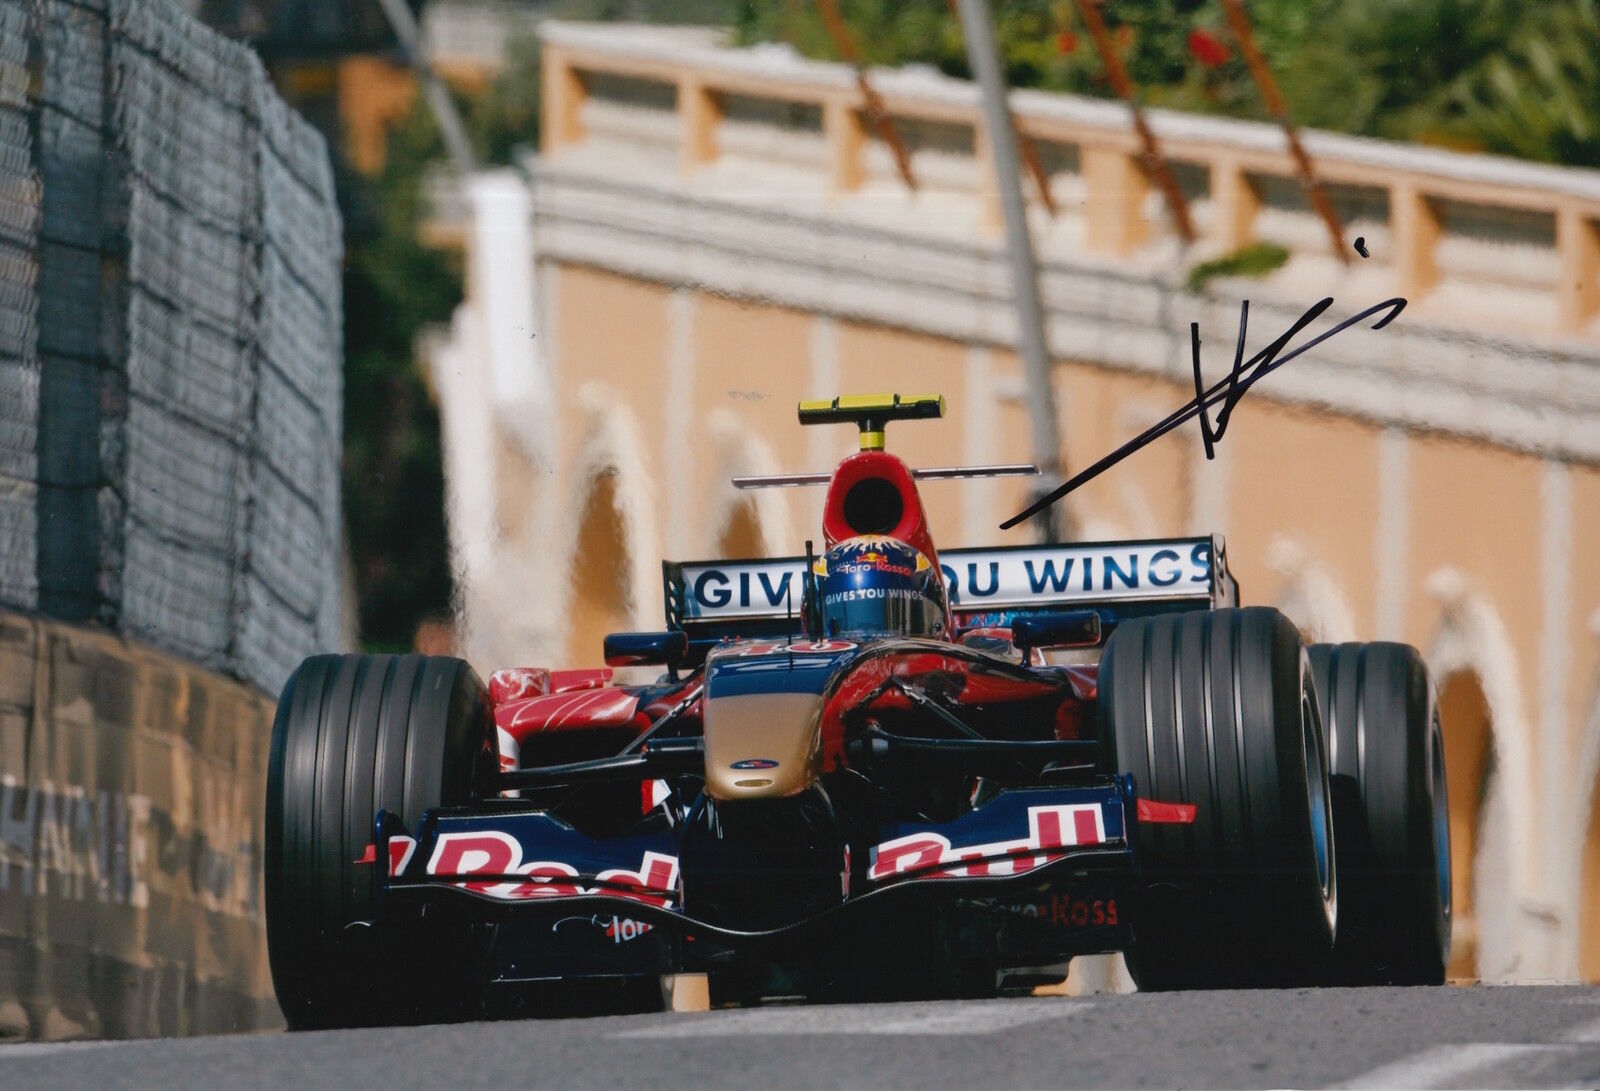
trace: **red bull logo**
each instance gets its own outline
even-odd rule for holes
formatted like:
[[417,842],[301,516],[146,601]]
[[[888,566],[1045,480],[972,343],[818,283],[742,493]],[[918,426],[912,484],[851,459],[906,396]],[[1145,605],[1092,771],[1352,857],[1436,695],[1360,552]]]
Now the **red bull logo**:
[[[427,875],[461,878],[456,885],[505,901],[600,894],[659,907],[669,906],[675,896],[678,877],[678,858],[646,850],[638,871],[618,867],[597,873],[592,886],[584,882],[577,868],[565,862],[543,860],[523,863],[521,843],[509,835],[495,830],[440,834],[426,868]],[[471,876],[493,877],[473,880]]]
[[868,878],[877,883],[905,873],[920,878],[953,878],[1021,874],[1064,858],[1066,849],[1103,843],[1106,839],[1104,817],[1099,803],[1030,807],[1028,812],[1029,832],[1027,838],[979,845],[955,846],[945,836],[933,831],[920,832],[883,843],[874,849]]

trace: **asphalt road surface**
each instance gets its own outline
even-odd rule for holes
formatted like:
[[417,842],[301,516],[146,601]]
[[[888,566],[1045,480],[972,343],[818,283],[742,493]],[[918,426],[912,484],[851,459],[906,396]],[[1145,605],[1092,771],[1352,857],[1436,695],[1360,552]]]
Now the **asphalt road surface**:
[[1435,989],[1318,990],[1024,998],[992,1001],[766,1008],[589,1019],[489,1022],[454,1026],[123,1042],[51,1043],[0,1047],[0,1088],[171,1089],[444,1088],[492,1087],[729,1088],[1218,1087],[1600,1087],[1600,989],[1572,987],[1447,987]]

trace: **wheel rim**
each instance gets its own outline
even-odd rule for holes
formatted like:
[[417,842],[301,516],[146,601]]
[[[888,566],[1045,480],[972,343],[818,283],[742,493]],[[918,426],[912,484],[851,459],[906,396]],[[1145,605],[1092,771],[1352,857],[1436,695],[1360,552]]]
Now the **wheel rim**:
[[1302,691],[1301,712],[1313,849],[1319,884],[1325,904],[1333,898],[1332,852],[1330,831],[1332,826],[1331,803],[1328,796],[1326,778],[1326,765],[1310,688]]
[[1430,794],[1431,798],[1436,876],[1439,898],[1445,920],[1450,920],[1452,911],[1452,885],[1449,818],[1441,731],[1438,710],[1434,708],[1429,735]]

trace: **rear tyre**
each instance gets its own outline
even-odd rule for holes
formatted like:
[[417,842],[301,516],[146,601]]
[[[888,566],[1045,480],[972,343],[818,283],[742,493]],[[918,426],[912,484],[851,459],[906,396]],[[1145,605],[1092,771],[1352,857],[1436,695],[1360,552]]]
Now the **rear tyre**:
[[476,997],[469,928],[442,922],[428,941],[391,958],[374,934],[374,864],[358,863],[373,841],[375,814],[388,809],[413,833],[425,809],[470,802],[479,777],[494,767],[495,752],[487,692],[469,665],[458,659],[409,655],[323,655],[306,659],[290,678],[278,703],[270,752],[266,798],[264,900],[270,965],[280,1007],[291,1029],[442,1020],[469,1016]]
[[1162,615],[1123,623],[1109,639],[1099,670],[1100,729],[1111,769],[1132,774],[1138,798],[1196,807],[1192,824],[1160,824],[1128,817],[1136,870],[1133,949],[1127,953],[1130,971],[1141,989],[1292,985],[1313,982],[1325,968],[1335,934],[1338,894],[1325,747],[1307,658],[1298,631],[1281,613],[1266,607]]
[[1339,844],[1342,900],[1338,940],[1328,979],[1337,984],[1437,985],[1444,981],[1451,946],[1451,883],[1448,808],[1443,749],[1438,713],[1428,672],[1416,648],[1396,643],[1312,645],[1309,656],[1329,745],[1336,839]]

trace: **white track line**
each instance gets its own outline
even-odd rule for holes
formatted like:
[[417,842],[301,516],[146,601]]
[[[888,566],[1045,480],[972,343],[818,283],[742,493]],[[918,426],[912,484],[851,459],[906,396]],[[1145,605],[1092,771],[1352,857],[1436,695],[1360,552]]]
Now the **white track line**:
[[21,1059],[63,1053],[91,1050],[127,1044],[127,1040],[93,1040],[87,1041],[37,1042],[24,1042],[0,1046],[0,1060]]
[[1528,1043],[1463,1043],[1435,1046],[1392,1063],[1374,1069],[1336,1086],[1344,1088],[1410,1088],[1421,1089],[1445,1087],[1471,1074],[1515,1061],[1556,1052],[1570,1052],[1574,1046]]
[[854,1006],[772,1007],[710,1013],[615,1033],[614,1037],[644,1039],[778,1035],[829,1035],[852,1034],[922,1036],[987,1035],[1033,1023],[1079,1015],[1093,1005],[1080,1001],[1005,1001],[978,1005],[944,1005],[921,1009],[898,1005],[864,1008]]

